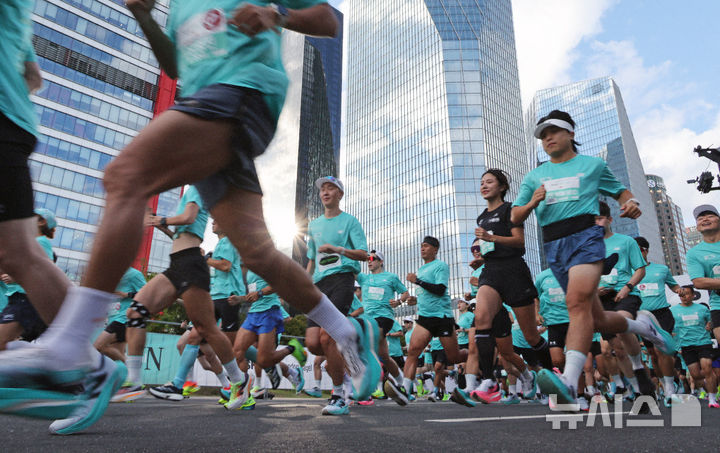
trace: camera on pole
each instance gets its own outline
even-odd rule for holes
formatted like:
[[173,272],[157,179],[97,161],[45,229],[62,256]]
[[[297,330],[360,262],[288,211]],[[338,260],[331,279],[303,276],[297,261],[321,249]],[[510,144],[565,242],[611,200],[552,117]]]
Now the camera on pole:
[[[717,176],[717,178],[719,185],[714,187],[713,185],[715,178],[710,171],[704,171],[696,178],[691,180],[687,180],[687,184],[697,184],[697,190],[703,193],[708,193],[714,190],[720,190],[720,173]],[[704,148],[698,146],[692,151],[701,157],[705,157],[718,164],[718,170],[720,171],[720,148]]]

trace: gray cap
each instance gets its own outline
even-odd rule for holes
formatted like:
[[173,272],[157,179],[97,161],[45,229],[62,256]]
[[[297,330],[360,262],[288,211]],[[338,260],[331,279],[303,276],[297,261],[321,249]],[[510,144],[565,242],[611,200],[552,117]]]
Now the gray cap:
[[324,183],[329,183],[335,185],[341,192],[345,192],[343,183],[340,180],[340,179],[333,176],[327,176],[319,178],[315,181],[315,185],[317,189],[321,189]]
[[693,210],[693,215],[696,220],[700,215],[701,215],[708,212],[714,214],[716,216],[720,217],[720,215],[717,210],[714,206],[707,204],[704,205],[701,205],[697,207]]

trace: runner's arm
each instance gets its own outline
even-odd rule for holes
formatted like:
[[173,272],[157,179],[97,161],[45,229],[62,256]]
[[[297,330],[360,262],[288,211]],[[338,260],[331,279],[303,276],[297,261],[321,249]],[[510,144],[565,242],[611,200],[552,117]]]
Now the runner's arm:
[[[285,23],[282,27],[303,34],[324,37],[335,37],[338,30],[338,22],[327,2],[304,9],[288,9]],[[276,30],[280,25],[281,17],[271,6],[261,6],[244,3],[232,13],[232,17],[227,24],[237,27],[242,32],[250,36],[254,36],[261,32],[272,29]]]
[[167,74],[171,78],[176,79],[178,74],[175,45],[163,31],[150,14],[155,2],[154,0],[127,0],[124,2],[137,21],[150,45],[161,67]]
[[720,290],[720,278],[700,277],[702,278],[696,278],[691,280],[696,289],[714,290]]

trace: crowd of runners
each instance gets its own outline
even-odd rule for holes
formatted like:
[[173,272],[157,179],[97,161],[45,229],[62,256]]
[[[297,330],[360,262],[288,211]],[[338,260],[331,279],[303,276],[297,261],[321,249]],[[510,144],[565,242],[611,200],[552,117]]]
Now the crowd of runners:
[[[574,121],[568,113],[554,110],[538,122],[534,133],[551,159],[525,175],[515,200],[506,200],[511,185],[502,169],[487,169],[481,178],[481,193],[488,206],[478,215],[467,294],[454,300],[450,296],[448,264],[442,260],[442,243],[431,233],[417,239],[422,266],[401,278],[384,267],[389,257],[369,246],[360,221],[339,208],[346,189],[336,176],[320,177],[314,184],[326,212],[308,225],[308,266],[304,269],[274,247],[263,218],[262,193],[253,162],[272,141],[288,83],[280,59],[280,28],[321,36],[334,36],[338,20],[323,0],[289,0],[264,6],[227,0],[172,2],[166,31],[151,18],[153,0],[126,0],[166,74],[182,81],[182,97],[143,130],[105,170],[106,207],[80,287],[73,285],[56,265],[50,243],[57,223],[52,212],[34,207],[28,159],[36,140],[36,118],[28,95],[42,83],[31,42],[30,0],[13,0],[0,4],[0,55],[9,63],[0,67],[0,266],[7,303],[0,322],[0,412],[53,419],[51,433],[69,434],[84,430],[101,417],[110,401],[129,401],[149,392],[160,399],[181,400],[197,388],[187,376],[197,359],[220,380],[223,406],[228,409],[251,409],[263,391],[259,378],[265,373],[274,387],[285,376],[297,390],[319,398],[322,362],[333,386],[322,415],[348,415],[352,399],[362,405],[386,396],[405,407],[420,397],[469,406],[526,400],[582,410],[595,403],[649,396],[669,405],[679,402],[678,394],[695,392],[717,409],[719,362],[715,338],[720,337],[720,215],[713,205],[698,206],[693,213],[703,241],[686,255],[692,285],[679,287],[666,266],[647,262],[648,240],[613,233],[610,209],[600,195],[619,203],[621,216],[636,219],[641,215],[639,203],[599,158],[578,154]],[[174,380],[164,386],[145,388],[140,373],[148,320],[181,298],[190,323],[177,345],[182,357]],[[172,238],[170,266],[148,282],[132,267],[145,226],[153,226]],[[533,211],[542,229],[547,269],[534,277],[525,262],[524,223]],[[188,183],[174,217],[158,217],[145,209],[150,196]],[[278,347],[286,315],[282,301],[308,317],[303,344],[296,339]],[[209,218],[220,241],[212,253],[204,254],[200,247]],[[395,308],[401,304],[416,305],[416,316],[396,321]],[[305,383],[306,350],[315,355],[313,383]],[[669,306],[665,286],[680,295],[681,304]],[[695,302],[700,289],[710,292],[710,307]],[[248,314],[240,325],[238,311],[246,303]],[[299,368],[282,361],[292,355]]]

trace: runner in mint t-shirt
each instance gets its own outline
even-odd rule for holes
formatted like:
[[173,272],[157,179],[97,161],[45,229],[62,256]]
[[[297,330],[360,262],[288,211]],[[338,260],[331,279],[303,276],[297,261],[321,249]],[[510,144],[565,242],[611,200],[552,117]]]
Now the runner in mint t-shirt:
[[538,121],[534,136],[542,141],[542,145],[550,160],[529,172],[523,180],[512,211],[511,221],[516,224],[523,223],[534,209],[539,223],[543,228],[544,249],[550,268],[565,292],[570,321],[566,343],[567,349],[565,370],[561,376],[544,369],[539,374],[539,384],[544,394],[557,394],[559,403],[576,403],[576,387],[589,351],[594,329],[606,333],[635,333],[651,340],[663,350],[672,351],[674,346],[671,336],[660,329],[650,316],[639,315],[637,320],[628,320],[619,314],[603,312],[597,293],[597,286],[602,273],[605,254],[602,228],[595,225],[595,217],[598,213],[598,193],[614,197],[620,204],[623,217],[636,218],[641,214],[637,200],[612,174],[603,159],[577,154],[574,122],[568,113],[555,110]]
[[711,205],[701,205],[694,209],[693,213],[697,224],[697,229],[702,235],[703,241],[687,252],[687,259],[688,273],[696,288],[708,290],[710,295],[710,306],[713,331],[716,338],[720,338],[720,215],[715,207]]

